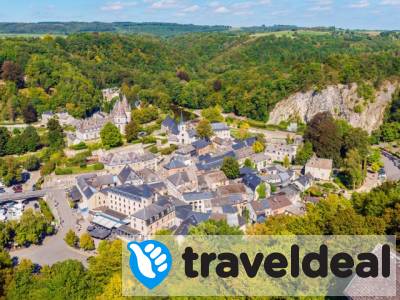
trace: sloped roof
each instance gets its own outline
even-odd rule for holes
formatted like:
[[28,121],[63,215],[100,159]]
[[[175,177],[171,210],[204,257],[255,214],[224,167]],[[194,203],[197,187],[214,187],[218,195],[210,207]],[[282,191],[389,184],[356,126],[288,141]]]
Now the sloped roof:
[[177,173],[172,175],[166,178],[175,186],[178,186],[183,185],[190,182],[190,179],[187,173],[188,172],[179,172]]
[[133,170],[129,165],[126,165],[121,171],[118,175],[118,177],[121,183],[123,184],[128,181],[133,181],[142,180]]
[[214,132],[219,131],[223,131],[230,130],[230,128],[224,123],[220,122],[218,123],[212,123],[211,126]]
[[184,168],[187,166],[181,160],[177,159],[172,159],[170,162],[165,165],[164,166],[165,169],[170,170],[182,168]]

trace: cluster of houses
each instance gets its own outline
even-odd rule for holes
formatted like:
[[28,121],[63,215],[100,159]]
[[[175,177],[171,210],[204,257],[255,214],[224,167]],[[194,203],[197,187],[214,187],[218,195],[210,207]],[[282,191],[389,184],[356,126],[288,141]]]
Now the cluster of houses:
[[[215,135],[211,140],[198,139],[191,124],[182,120],[178,123],[168,117],[162,124],[162,131],[167,135],[170,142],[180,146],[173,154],[161,157],[139,149],[128,149],[99,152],[98,156],[108,172],[104,175],[92,174],[81,175],[76,178],[76,184],[70,192],[71,201],[76,201],[82,213],[92,224],[88,230],[93,237],[104,238],[111,234],[131,239],[153,234],[162,229],[169,229],[176,234],[187,234],[191,227],[210,219],[224,220],[230,225],[244,229],[247,224],[265,221],[268,217],[281,214],[301,215],[305,213],[305,203],[302,199],[302,193],[310,187],[315,180],[329,180],[332,169],[332,161],[312,157],[305,167],[303,173],[286,168],[277,162],[287,158],[294,159],[297,149],[297,144],[288,144],[284,141],[270,142],[262,153],[255,153],[253,147],[257,138],[253,137],[243,140],[237,140],[231,137],[229,127],[222,123],[212,124]],[[225,157],[234,157],[241,165],[239,178],[231,180],[220,170]],[[250,160],[252,167],[247,166]]]

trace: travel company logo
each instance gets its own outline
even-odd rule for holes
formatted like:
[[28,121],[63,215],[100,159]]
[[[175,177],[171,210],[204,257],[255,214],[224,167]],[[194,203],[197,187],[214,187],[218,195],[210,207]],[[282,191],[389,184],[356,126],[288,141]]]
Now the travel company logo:
[[162,282],[169,274],[172,264],[172,257],[169,250],[164,244],[154,240],[148,240],[141,242],[132,242],[128,243],[128,249],[130,252],[130,261],[129,259],[130,268],[135,277],[145,286],[150,289],[152,289],[162,283]]

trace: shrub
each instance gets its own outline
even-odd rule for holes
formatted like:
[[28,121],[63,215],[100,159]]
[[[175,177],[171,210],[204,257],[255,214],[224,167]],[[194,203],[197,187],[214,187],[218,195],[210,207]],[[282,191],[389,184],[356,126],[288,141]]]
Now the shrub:
[[71,146],[71,149],[76,150],[81,150],[86,149],[89,147],[85,144],[87,143],[81,142],[79,144]]
[[98,163],[100,162],[96,163],[93,165],[93,169],[96,170],[103,170],[104,168],[104,164],[102,163]]
[[39,199],[39,203],[40,209],[46,220],[46,221],[50,223],[51,222],[54,220],[54,217],[47,203],[43,199]]
[[56,168],[55,170],[55,174],[58,175],[68,175],[73,174],[73,170],[70,168]]

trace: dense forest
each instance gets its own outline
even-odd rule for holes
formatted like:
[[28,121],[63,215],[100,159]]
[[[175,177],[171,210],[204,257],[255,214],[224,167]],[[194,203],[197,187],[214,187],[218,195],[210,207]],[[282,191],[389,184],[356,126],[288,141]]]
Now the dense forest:
[[330,84],[359,82],[367,91],[378,87],[384,80],[396,78],[400,70],[399,39],[394,33],[375,36],[352,32],[328,32],[324,34],[304,34],[296,32],[289,36],[277,36],[269,34],[256,35],[244,33],[195,33],[166,38],[138,35],[125,35],[110,33],[88,33],[74,34],[64,37],[23,38],[19,37],[0,39],[0,63],[2,80],[0,86],[0,115],[3,120],[15,120],[21,117],[28,106],[33,106],[38,113],[48,110],[65,109],[76,117],[85,117],[102,106],[100,89],[120,85],[130,101],[140,100],[167,109],[173,104],[194,108],[202,108],[219,104],[227,112],[231,112],[254,119],[267,121],[269,112],[277,102],[295,92],[312,89],[317,91]]
[[114,22],[110,23],[100,22],[39,22],[37,23],[0,23],[0,33],[7,34],[61,34],[61,35],[74,33],[91,32],[108,32],[131,33],[142,33],[163,36],[170,36],[179,34],[199,32],[216,32],[227,31],[232,28],[228,26],[216,26],[198,25],[186,24],[168,23],[146,22],[142,23],[128,22]]
[[233,30],[247,32],[272,32],[292,30],[333,31],[337,29],[333,27],[318,27],[312,28],[300,27],[293,25],[253,26],[249,27],[233,28],[231,26],[217,25],[212,26],[202,25],[150,22],[114,22],[110,23],[100,22],[49,22],[27,23],[19,23],[5,22],[0,24],[0,33],[7,34],[67,34],[89,32],[107,32],[130,33],[139,33],[150,34],[160,36],[170,36],[188,33],[209,32],[225,32]]

